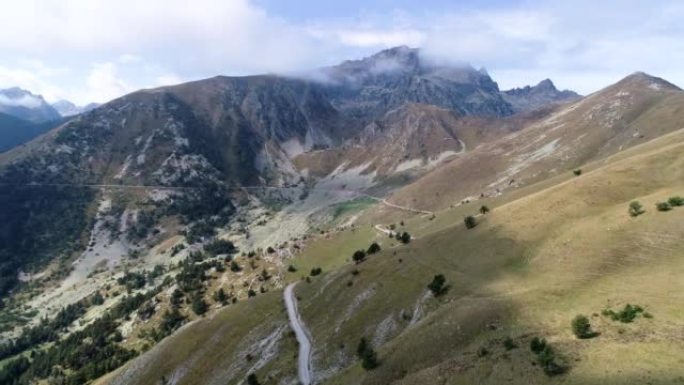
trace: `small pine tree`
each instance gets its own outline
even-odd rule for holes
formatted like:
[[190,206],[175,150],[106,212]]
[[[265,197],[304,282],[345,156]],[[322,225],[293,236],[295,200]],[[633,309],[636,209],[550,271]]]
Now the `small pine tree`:
[[645,211],[642,206],[640,202],[636,201],[632,201],[629,205],[629,212],[630,216],[635,217],[636,217],[644,213]]
[[475,218],[473,216],[469,215],[464,218],[464,223],[467,229],[471,229],[477,226],[477,222]]
[[374,254],[380,251],[381,249],[380,245],[378,243],[374,242],[368,247],[367,254]]
[[214,296],[214,300],[217,302],[223,304],[221,305],[226,305],[228,300],[228,297],[222,287],[219,290],[215,292]]
[[256,374],[252,373],[248,375],[247,380],[247,384],[250,385],[260,385],[260,382],[259,382],[257,377]]
[[432,292],[435,297],[441,296],[442,294],[446,293],[447,289],[446,285],[446,279],[444,275],[440,274],[435,275],[431,283],[426,287]]
[[193,298],[191,305],[191,307],[194,313],[198,315],[201,315],[207,312],[208,307],[206,303],[200,295],[198,295]]
[[104,298],[98,290],[93,296],[91,301],[93,305],[102,305],[104,302]]
[[359,250],[355,251],[352,257],[352,258],[357,264],[361,262],[365,259],[366,255],[366,253],[362,250]]
[[410,243],[411,239],[411,235],[406,232],[403,232],[398,238],[402,243],[406,244]]
[[242,270],[242,269],[239,264],[235,261],[233,261],[235,260],[231,261],[230,270],[234,272],[238,272]]
[[373,349],[368,343],[365,338],[362,337],[357,348],[357,354],[362,361],[362,368],[366,370],[372,370],[378,367],[379,365],[376,352]]

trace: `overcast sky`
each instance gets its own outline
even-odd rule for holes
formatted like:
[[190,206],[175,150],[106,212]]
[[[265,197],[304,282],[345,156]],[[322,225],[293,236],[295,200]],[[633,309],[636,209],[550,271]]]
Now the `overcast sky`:
[[534,83],[549,77],[561,88],[570,88],[586,95],[639,69],[684,86],[684,2],[676,0],[637,1],[566,0],[562,1],[440,0],[95,0],[0,0],[2,6],[0,14],[0,88],[19,86],[44,95],[50,101],[65,98],[80,104],[105,101],[140,88],[171,84],[218,75],[242,75],[268,72],[293,73],[351,58],[359,58],[385,48],[400,45],[422,47],[427,54],[446,61],[468,62],[477,67],[485,67],[503,89]]

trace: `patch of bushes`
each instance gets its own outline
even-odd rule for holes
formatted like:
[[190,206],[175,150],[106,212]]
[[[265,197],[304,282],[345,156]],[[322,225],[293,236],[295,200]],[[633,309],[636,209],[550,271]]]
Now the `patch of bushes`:
[[318,267],[311,269],[310,276],[316,276],[321,274],[322,272],[322,268]]
[[[630,323],[634,321],[640,313],[647,318],[652,318],[652,315],[649,313],[645,313],[643,308],[641,306],[637,305],[626,304],[622,310],[616,312],[610,309],[603,310],[602,314],[608,317],[614,321],[618,321],[624,323]],[[648,314],[648,316],[645,315]]]
[[209,254],[213,256],[219,255],[232,254],[236,252],[236,249],[233,243],[227,240],[217,239],[204,246],[204,251]]
[[406,244],[410,243],[411,239],[410,233],[404,232],[402,234],[397,236],[397,239],[401,242],[405,244]]
[[546,341],[544,338],[534,337],[530,343],[530,349],[536,356],[539,364],[546,375],[551,376],[562,374],[566,371],[566,368],[556,362],[556,357],[555,352],[552,348]]
[[673,207],[675,207],[684,206],[684,198],[683,198],[680,196],[673,196],[668,199],[668,203]]

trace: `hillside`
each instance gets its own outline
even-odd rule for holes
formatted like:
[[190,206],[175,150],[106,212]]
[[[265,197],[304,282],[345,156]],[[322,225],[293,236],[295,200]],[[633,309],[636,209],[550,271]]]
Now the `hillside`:
[[[578,265],[608,266],[632,233],[603,237],[596,226],[620,227],[630,199],[641,199],[648,211],[637,219],[646,224],[655,212],[652,194],[677,195],[682,91],[663,80],[639,73],[576,102],[548,104],[512,115],[481,114],[440,106],[439,101],[378,106],[378,114],[354,115],[329,89],[333,85],[276,76],[224,77],[136,92],[84,113],[26,145],[0,155],[0,197],[6,220],[0,225],[2,289],[7,298],[0,319],[3,335],[12,342],[0,345],[0,380],[12,372],[20,385],[37,379],[87,382],[98,378],[115,383],[240,383],[253,372],[265,383],[296,382],[296,342],[290,333],[281,290],[287,283],[301,281],[295,289],[302,318],[313,336],[314,380],[336,383],[430,383],[434,371],[465,381],[490,372],[492,384],[511,373],[501,361],[499,344],[509,333],[522,355],[533,333],[549,338],[568,381],[574,381],[576,344],[557,346],[575,312],[600,313],[605,306],[584,310],[568,296],[580,284],[595,284],[577,270],[548,284],[549,277],[565,272],[553,262],[562,258],[560,246],[574,235],[588,240]],[[367,373],[358,367],[354,352],[362,335],[377,350],[381,366]],[[435,274],[444,274],[451,289],[437,300],[426,294],[426,286]],[[660,314],[641,298],[621,298],[613,286],[605,289],[618,306],[633,300],[656,316],[644,322],[660,323]],[[348,262],[356,250],[367,248],[376,241],[382,250],[356,266]],[[464,229],[463,216],[476,213],[482,203],[493,209],[471,230]],[[387,236],[388,228],[412,234],[407,246]],[[546,379],[539,367],[524,366],[522,378]],[[549,294],[569,304],[565,310],[542,303]],[[520,364],[535,357],[506,355]],[[536,214],[534,205],[556,205],[558,215],[548,206]],[[26,363],[20,358],[30,350],[39,351]],[[544,312],[558,312],[551,321],[543,320]],[[643,173],[651,183],[636,184]],[[662,215],[679,216],[678,208]],[[667,229],[679,231],[674,221]]]
[[[315,381],[333,384],[493,383],[555,383],[558,379],[572,384],[669,383],[679,377],[676,367],[684,352],[674,341],[680,330],[682,316],[676,300],[680,280],[676,279],[684,267],[678,257],[684,251],[678,241],[684,234],[681,207],[668,212],[656,211],[654,204],[682,191],[684,132],[680,130],[585,167],[589,172],[531,186],[523,198],[487,202],[492,210],[470,231],[463,226],[462,216],[478,209],[472,205],[438,212],[435,221],[423,216],[408,217],[404,228],[416,237],[409,245],[399,245],[378,234],[383,251],[358,265],[346,264],[297,287],[302,316],[313,333]],[[250,363],[239,363],[246,350],[224,354],[204,354],[216,346],[241,346],[266,324],[286,322],[283,310],[261,313],[263,322],[251,325],[251,332],[229,333],[230,325],[243,325],[246,320],[228,320],[238,314],[227,308],[211,320],[189,325],[175,336],[114,374],[102,383],[143,383],[164,377],[178,384],[241,382],[249,371]],[[294,376],[291,337],[281,336],[267,346],[263,342],[253,356],[263,364],[253,369],[265,383],[285,383]],[[556,353],[556,362],[567,370],[558,378],[546,376],[528,347],[532,336],[545,337]],[[356,344],[364,335],[378,351],[380,367],[364,372],[355,357]],[[642,305],[653,318],[639,317],[631,323],[623,324],[601,314],[604,309],[620,309],[627,303]],[[572,335],[570,321],[578,314],[587,314],[598,337],[581,341]],[[445,274],[449,289],[446,294],[434,299],[425,288],[435,274]],[[322,261],[349,259],[348,251],[331,248],[314,256]],[[627,214],[628,202],[639,199],[647,211],[634,219]],[[366,247],[369,240],[353,241],[349,231],[336,235],[348,241],[348,250]],[[205,323],[226,320],[226,328],[207,336]],[[278,297],[274,294],[256,299],[250,306],[262,306]],[[502,342],[510,336],[514,348],[506,350]],[[356,232],[374,232],[368,225],[357,227]],[[241,369],[225,372],[235,362]],[[179,347],[196,346],[203,348],[187,350]]]
[[572,103],[559,106],[552,114],[540,116],[523,129],[472,149],[468,153],[429,173],[414,183],[395,193],[392,198],[395,202],[429,209],[444,208],[481,197],[491,197],[499,195],[505,191],[515,189],[579,167],[588,162],[604,158],[638,144],[684,127],[684,112],[680,107],[684,101],[684,92],[666,81],[641,73],[636,73],[613,85]]

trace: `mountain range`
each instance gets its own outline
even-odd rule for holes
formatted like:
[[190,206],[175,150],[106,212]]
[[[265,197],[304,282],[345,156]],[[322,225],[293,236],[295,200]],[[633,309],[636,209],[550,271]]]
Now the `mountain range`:
[[[622,286],[621,277],[635,287],[661,295],[665,287],[644,284],[682,266],[676,259],[682,232],[678,208],[662,215],[651,207],[680,189],[684,91],[665,80],[639,72],[587,96],[557,89],[549,78],[535,85],[503,91],[484,69],[432,62],[418,49],[398,47],[296,77],[265,75],[214,78],[135,92],[84,112],[67,103],[56,105],[63,114],[79,111],[27,143],[0,154],[0,291],[4,305],[0,328],[12,343],[0,346],[0,359],[14,357],[6,370],[19,385],[41,380],[122,384],[175,383],[297,383],[297,341],[288,332],[288,317],[280,302],[284,285],[292,282],[313,349],[309,361],[315,382],[335,384],[492,383],[551,383],[561,374],[570,383],[593,383],[605,370],[616,383],[633,380],[630,365],[651,371],[645,381],[668,382],[669,372],[630,355],[648,345],[670,358],[684,356],[666,341],[679,333],[675,308]],[[620,332],[602,312],[630,302],[658,309],[655,319],[642,320]],[[585,343],[571,335],[570,318],[587,313],[602,335]],[[532,355],[528,347],[534,337],[547,338],[551,358]],[[640,218],[627,216],[628,202],[639,199],[650,206]],[[30,99],[47,112],[42,98],[14,90],[13,104]],[[592,357],[611,362],[597,372]],[[25,121],[7,114],[0,117],[14,124]],[[24,362],[20,352],[38,352]],[[649,229],[648,236],[636,232],[641,225]]]

